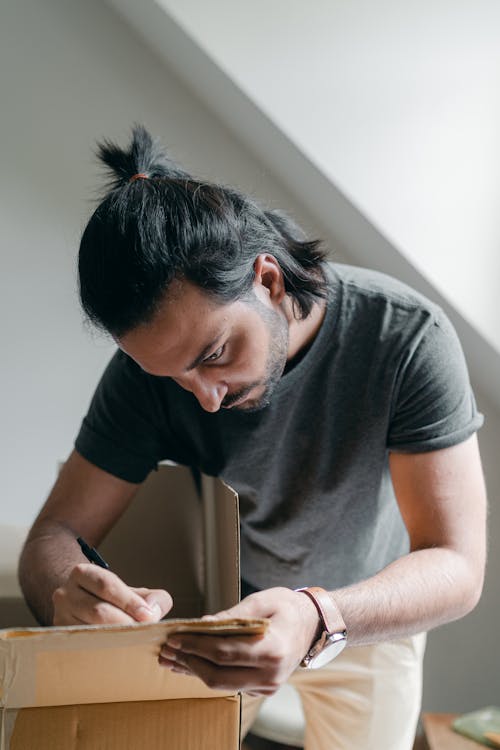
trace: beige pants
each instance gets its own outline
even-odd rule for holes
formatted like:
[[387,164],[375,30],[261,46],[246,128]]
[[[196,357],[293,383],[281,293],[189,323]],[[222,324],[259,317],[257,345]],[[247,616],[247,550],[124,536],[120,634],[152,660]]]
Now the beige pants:
[[[318,670],[297,670],[288,681],[299,692],[306,719],[305,750],[412,750],[421,703],[422,665],[426,636],[421,634],[400,640],[368,646],[346,648],[333,662]],[[243,695],[242,737],[246,734],[257,714],[262,698]]]

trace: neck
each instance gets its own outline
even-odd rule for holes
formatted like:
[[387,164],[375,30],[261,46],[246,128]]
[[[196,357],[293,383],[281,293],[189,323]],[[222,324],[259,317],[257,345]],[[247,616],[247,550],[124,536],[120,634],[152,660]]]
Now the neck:
[[307,350],[314,340],[319,331],[325,315],[326,309],[326,304],[325,300],[321,300],[314,304],[309,314],[306,318],[298,320],[293,316],[293,312],[290,302],[287,316],[289,323],[289,341],[287,359],[287,364],[296,358],[302,356]]

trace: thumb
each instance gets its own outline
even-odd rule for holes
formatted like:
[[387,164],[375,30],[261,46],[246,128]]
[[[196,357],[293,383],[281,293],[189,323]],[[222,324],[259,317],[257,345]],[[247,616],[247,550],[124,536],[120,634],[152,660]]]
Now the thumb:
[[269,598],[266,591],[262,591],[249,595],[233,607],[221,611],[213,615],[207,615],[202,618],[204,620],[215,620],[241,618],[258,618],[267,617],[269,613]]
[[166,590],[156,589],[138,588],[140,589],[135,589],[137,593],[141,595],[156,617],[158,621],[163,617],[172,609],[173,603],[172,597]]

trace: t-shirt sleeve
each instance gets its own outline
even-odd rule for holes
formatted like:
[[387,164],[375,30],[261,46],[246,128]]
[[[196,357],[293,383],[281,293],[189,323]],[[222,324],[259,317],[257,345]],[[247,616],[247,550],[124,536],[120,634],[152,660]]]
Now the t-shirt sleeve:
[[414,344],[408,348],[403,359],[395,388],[391,421],[389,427],[387,447],[396,452],[422,452],[442,449],[464,441],[480,428],[484,417],[478,412],[470,383],[464,355],[455,330],[443,312],[439,311],[429,320],[422,334]]
[[165,416],[161,411],[149,378],[136,364],[121,351],[117,351],[108,365],[97,387],[75,442],[76,451],[93,464],[118,477],[139,484],[165,455]]

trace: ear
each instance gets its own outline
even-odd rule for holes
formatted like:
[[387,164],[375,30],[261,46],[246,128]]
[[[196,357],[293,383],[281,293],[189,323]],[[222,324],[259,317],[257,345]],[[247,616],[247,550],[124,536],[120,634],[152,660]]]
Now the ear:
[[264,292],[270,301],[275,304],[280,305],[286,295],[284,279],[282,270],[278,262],[274,256],[267,254],[259,254],[255,260],[253,266],[255,274],[254,282],[254,287],[257,295]]

